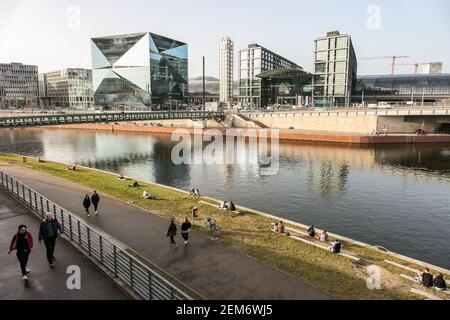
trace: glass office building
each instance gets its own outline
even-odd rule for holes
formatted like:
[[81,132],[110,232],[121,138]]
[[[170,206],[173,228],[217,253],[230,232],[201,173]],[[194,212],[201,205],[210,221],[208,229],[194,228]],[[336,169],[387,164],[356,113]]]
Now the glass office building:
[[264,107],[276,105],[281,106],[303,106],[307,107],[311,105],[312,101],[312,79],[313,75],[304,71],[297,69],[289,69],[283,68],[266,71],[256,76],[261,79],[261,86],[262,90],[261,99],[261,105]]
[[347,105],[350,101],[351,93],[354,89],[356,84],[357,66],[357,60],[350,36],[341,34],[337,31],[327,32],[327,36],[315,40],[314,73],[313,84],[314,88],[313,93],[313,98],[315,106],[334,105]]
[[352,99],[354,103],[373,103],[382,101],[391,102],[406,102],[410,101],[421,102],[438,102],[443,100],[450,99],[450,74],[414,74],[410,75],[375,75],[359,76],[357,81],[356,90],[353,94]]
[[94,99],[96,105],[108,107],[117,106],[126,106],[136,108],[148,109],[152,107],[156,109],[166,109],[186,102],[188,93],[188,44],[151,33],[132,34],[95,38],[91,39]]
[[262,107],[262,100],[261,95],[262,91],[261,82],[261,78],[256,77],[261,73],[268,70],[284,68],[303,70],[300,66],[265,48],[257,44],[250,44],[247,49],[240,50],[239,55],[239,100],[242,108],[247,109],[258,109]]

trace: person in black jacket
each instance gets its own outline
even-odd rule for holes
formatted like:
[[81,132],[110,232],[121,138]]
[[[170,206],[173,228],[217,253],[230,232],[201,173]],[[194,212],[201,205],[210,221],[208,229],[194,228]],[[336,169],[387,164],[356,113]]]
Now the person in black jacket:
[[90,214],[89,209],[91,205],[91,201],[89,195],[86,195],[83,201],[83,206],[85,209],[87,216],[90,217]]
[[184,223],[182,224],[181,228],[181,232],[182,236],[185,241],[185,245],[189,244],[188,243],[189,237],[189,233],[190,235],[192,225],[191,224],[188,218],[186,218]]
[[434,287],[443,290],[447,290],[447,286],[446,282],[442,273],[440,273],[434,278],[433,283]]
[[56,240],[58,236],[58,232],[62,234],[61,224],[54,218],[52,213],[46,213],[46,219],[41,223],[39,233],[39,243],[44,242],[46,248],[47,258],[49,264],[51,268],[53,268],[55,259],[54,254]]
[[21,269],[23,280],[28,281],[28,274],[30,270],[27,266],[29,256],[33,247],[33,238],[31,234],[27,230],[27,225],[20,225],[18,228],[18,232],[14,236],[11,242],[10,247],[8,254],[11,254],[12,251],[17,250],[17,258],[19,261]]
[[170,241],[170,246],[174,246],[177,247],[177,245],[175,241],[174,240],[175,235],[176,237],[177,231],[177,227],[175,223],[175,218],[172,218],[171,223],[168,230],[167,235],[167,237],[170,237],[171,243]]
[[420,281],[423,286],[428,287],[433,287],[433,276],[430,272],[428,268],[426,268],[422,273],[420,276]]
[[92,197],[91,196],[91,201],[94,206],[95,214],[98,215],[98,205],[100,201],[100,198],[97,192],[95,191],[94,190]]

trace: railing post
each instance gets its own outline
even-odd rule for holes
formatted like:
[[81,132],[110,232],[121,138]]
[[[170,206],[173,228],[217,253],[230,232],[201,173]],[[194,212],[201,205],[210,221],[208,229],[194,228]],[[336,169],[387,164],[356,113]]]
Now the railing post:
[[129,257],[130,271],[130,285],[132,289],[133,287],[133,260],[131,256]]
[[148,276],[149,280],[148,278],[149,292],[149,300],[153,300],[153,292],[152,285],[153,287],[152,282],[152,274],[150,270],[148,272]]
[[30,202],[31,207],[33,208],[33,201],[32,196],[31,189],[28,189]]
[[22,196],[25,201],[26,201],[25,194],[25,187],[22,183]]
[[0,172],[1,179],[1,183],[3,186],[3,179],[4,173],[2,172]]
[[50,210],[49,204],[49,200],[47,198],[46,203],[46,212],[49,212]]
[[70,240],[73,241],[73,237],[72,224],[72,218],[70,214],[69,215],[69,220],[70,236]]
[[89,256],[93,255],[91,253],[91,248],[90,233],[90,228],[87,226],[86,225],[87,230],[88,246],[88,250]]
[[56,204],[53,203],[53,209],[54,219],[57,219],[56,210]]
[[79,244],[82,248],[81,230],[81,225],[79,219],[77,222],[78,232]]
[[19,198],[20,198],[19,186],[19,182],[17,180],[16,183],[16,193]]
[[117,248],[115,244],[113,247],[113,251],[114,267],[114,274],[117,279],[118,274],[117,276]]
[[100,258],[102,265],[103,263],[103,238],[100,234],[99,236],[100,248]]
[[40,196],[41,211],[41,215],[43,218],[44,213],[44,209],[43,200],[42,196]]
[[61,216],[61,224],[62,230],[64,233],[65,229],[64,216],[64,212],[62,208],[60,212]]
[[9,189],[8,175],[6,173],[5,177],[6,183],[6,187],[8,191]]

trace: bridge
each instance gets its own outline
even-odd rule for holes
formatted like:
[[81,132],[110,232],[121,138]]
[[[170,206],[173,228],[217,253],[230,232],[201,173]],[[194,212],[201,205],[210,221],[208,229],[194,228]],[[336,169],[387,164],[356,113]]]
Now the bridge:
[[181,111],[177,112],[161,111],[156,112],[129,112],[107,113],[66,114],[50,114],[28,115],[9,117],[0,117],[0,128],[26,127],[35,126],[48,126],[73,124],[104,123],[133,122],[140,121],[190,119],[194,120],[209,119],[222,119],[226,116],[224,112],[205,111]]

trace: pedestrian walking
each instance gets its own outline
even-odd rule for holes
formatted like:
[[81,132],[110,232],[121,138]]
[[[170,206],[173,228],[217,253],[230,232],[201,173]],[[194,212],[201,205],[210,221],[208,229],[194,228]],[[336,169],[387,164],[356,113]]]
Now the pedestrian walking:
[[91,201],[94,206],[95,214],[98,215],[98,207],[100,200],[100,198],[97,192],[95,191],[93,191],[93,195],[91,197]]
[[191,231],[192,226],[188,218],[186,218],[184,223],[182,224],[181,228],[181,232],[182,236],[185,241],[185,245],[189,244],[188,243],[189,237],[189,235]]
[[174,239],[177,233],[177,227],[175,223],[175,218],[172,218],[171,223],[168,230],[167,235],[167,237],[170,237],[171,243],[170,241],[170,246],[174,246],[177,247],[177,245]]
[[91,205],[91,201],[89,195],[86,195],[83,201],[83,206],[85,209],[87,216],[90,217],[90,214],[89,209]]
[[58,237],[58,232],[62,234],[62,229],[60,223],[54,218],[52,213],[47,213],[44,221],[41,223],[39,233],[39,243],[44,242],[46,249],[46,253],[48,262],[50,267],[53,268],[55,260],[54,253],[56,241]]
[[13,236],[8,254],[15,250],[17,251],[17,258],[20,264],[21,271],[23,280],[28,280],[28,274],[30,270],[27,266],[29,256],[33,247],[33,238],[31,234],[27,230],[27,225],[20,225],[18,228],[18,232]]

